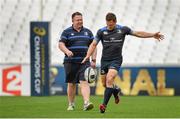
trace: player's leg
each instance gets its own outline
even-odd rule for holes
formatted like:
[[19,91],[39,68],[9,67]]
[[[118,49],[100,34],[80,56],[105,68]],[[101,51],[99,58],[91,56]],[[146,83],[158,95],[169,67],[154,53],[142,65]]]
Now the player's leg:
[[113,86],[115,77],[117,76],[117,70],[113,69],[109,69],[109,70],[106,77],[106,85],[105,94],[104,98],[105,96],[103,104],[107,105],[110,98],[114,91]]
[[[106,75],[108,74],[101,73],[101,82],[104,88],[106,88]],[[103,113],[105,112],[106,106],[107,105],[101,104],[100,103],[99,109],[100,107],[100,112]]]
[[106,78],[108,71],[108,62],[106,61],[101,61],[101,81],[104,88],[106,88]]
[[80,81],[81,92],[84,102],[84,110],[83,108],[84,111],[89,110],[90,110],[94,107],[92,103],[89,101],[90,97],[90,87],[88,82],[86,81]]
[[114,91],[113,87],[114,79],[117,75],[117,70],[113,69],[109,69],[107,74],[106,77],[106,86],[104,94],[104,97],[103,104],[100,105],[100,112],[103,113],[105,112],[106,107],[108,104],[109,100],[111,97]]
[[[108,71],[108,66],[109,62],[105,61],[102,60],[101,63],[101,80],[102,84],[106,91],[106,78]],[[101,113],[104,113],[106,108],[106,105],[102,103],[103,104],[100,104],[99,108]],[[105,96],[105,92],[104,90],[104,94],[103,103],[104,101]]]
[[89,85],[87,81],[80,81],[81,93],[83,97],[83,99],[85,103],[88,102],[89,102],[90,90],[90,89]]
[[67,110],[74,110],[75,106],[74,108],[75,105],[74,100],[75,102],[76,88],[76,84],[74,83],[68,83],[67,90],[67,94],[69,106],[68,106]]
[[[118,104],[120,100],[119,96],[120,90],[120,89],[117,85],[113,84],[113,94],[115,99],[115,103]],[[122,63],[121,59],[120,62],[118,59],[116,62],[116,60],[112,62],[110,68],[115,69],[117,72],[118,75],[118,72]],[[117,76],[117,75],[116,74],[116,76]]]
[[68,84],[67,87],[67,92],[68,104],[69,102],[67,110],[74,110],[75,104],[76,87],[76,81],[77,83],[75,76],[76,78],[77,68],[78,68],[77,65],[70,63],[64,63],[65,72],[66,76],[66,81],[64,81]]
[[85,70],[89,65],[90,67],[90,63],[88,62],[84,64],[81,64],[81,67],[79,73],[79,80],[81,89],[81,93],[84,101],[84,109],[82,109],[86,111],[87,110],[91,110],[94,106],[93,105],[90,101],[90,87],[88,81],[85,80],[84,75]]
[[119,95],[120,93],[120,89],[117,85],[113,84],[113,94],[115,101],[115,102],[117,105],[120,101]]

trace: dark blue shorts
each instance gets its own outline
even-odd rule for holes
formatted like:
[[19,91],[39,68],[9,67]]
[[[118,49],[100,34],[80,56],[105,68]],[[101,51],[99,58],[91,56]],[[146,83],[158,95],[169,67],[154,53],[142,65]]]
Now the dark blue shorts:
[[90,62],[87,62],[83,64],[77,63],[73,63],[65,62],[64,65],[65,73],[66,77],[65,82],[68,83],[79,83],[79,81],[85,81],[84,76],[84,72],[86,68],[90,66]]
[[122,63],[122,60],[101,60],[101,75],[103,75],[107,74],[109,69],[114,69],[118,71],[119,71],[120,68]]

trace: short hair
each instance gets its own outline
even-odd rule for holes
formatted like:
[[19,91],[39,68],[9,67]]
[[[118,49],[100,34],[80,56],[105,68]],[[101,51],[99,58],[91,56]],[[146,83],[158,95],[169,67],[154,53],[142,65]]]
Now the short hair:
[[116,19],[116,15],[113,13],[107,13],[106,17],[106,21],[110,21],[113,20],[114,22],[118,21]]
[[78,12],[74,12],[72,15],[72,19],[77,15],[83,16],[82,15],[82,13]]

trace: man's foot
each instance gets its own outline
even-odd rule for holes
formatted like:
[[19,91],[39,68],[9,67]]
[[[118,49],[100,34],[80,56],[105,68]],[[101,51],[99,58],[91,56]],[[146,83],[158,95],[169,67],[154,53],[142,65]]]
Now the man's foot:
[[104,113],[106,109],[106,106],[104,104],[100,104],[99,109],[100,109],[100,113]]
[[87,111],[93,109],[94,107],[93,103],[89,102],[86,104],[84,104],[84,109],[82,110]]
[[118,104],[120,101],[119,95],[120,93],[120,88],[116,88],[115,93],[114,91],[115,104]]
[[75,107],[74,105],[69,105],[67,109],[69,111],[73,111]]

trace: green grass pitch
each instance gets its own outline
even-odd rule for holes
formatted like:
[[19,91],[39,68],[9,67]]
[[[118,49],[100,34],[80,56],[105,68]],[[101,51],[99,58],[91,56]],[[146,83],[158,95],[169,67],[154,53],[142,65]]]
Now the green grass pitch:
[[121,96],[121,100],[120,104],[114,104],[114,98],[112,97],[107,108],[106,113],[102,114],[99,111],[99,105],[102,101],[103,96],[91,96],[91,100],[94,104],[95,108],[93,110],[89,111],[84,111],[82,110],[83,106],[82,96],[77,96],[76,99],[76,104],[75,111],[67,111],[67,97],[65,96],[50,96],[48,97],[0,97],[0,118],[7,118],[5,117],[14,118],[141,118],[139,117],[146,118],[176,118],[180,117],[180,97],[178,96],[172,97],[138,96]]

